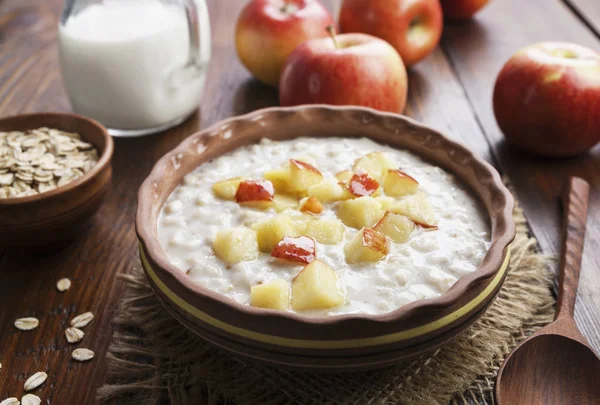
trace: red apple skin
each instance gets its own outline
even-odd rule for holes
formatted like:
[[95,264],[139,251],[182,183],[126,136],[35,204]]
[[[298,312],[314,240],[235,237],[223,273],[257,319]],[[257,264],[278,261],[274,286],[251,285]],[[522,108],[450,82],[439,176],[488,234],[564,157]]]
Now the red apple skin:
[[344,0],[340,12],[339,20],[340,32],[344,33],[357,32],[369,34],[383,39],[389,43],[398,51],[406,66],[412,66],[430,54],[439,42],[443,28],[443,17],[439,0]]
[[285,106],[308,104],[358,105],[401,114],[405,107],[407,95],[407,74],[402,60],[396,51],[388,43],[372,36],[361,34],[336,35],[337,48],[332,38],[317,39],[306,42],[294,50],[285,63],[280,82],[280,104]]
[[440,0],[443,12],[444,18],[451,21],[463,21],[469,19],[489,2],[489,0]]
[[547,157],[569,157],[583,153],[600,141],[600,53],[575,44],[546,42],[532,45],[519,51],[508,61],[499,74],[496,81],[493,98],[494,113],[499,126],[509,142],[525,150]]
[[[279,81],[282,66],[289,55],[296,47],[310,39],[330,36],[325,28],[336,23],[331,15],[318,0],[253,0],[248,3],[238,18],[235,36],[236,47],[238,56],[247,69],[258,79],[268,85],[277,86]],[[286,4],[290,7],[292,11],[283,11]]]

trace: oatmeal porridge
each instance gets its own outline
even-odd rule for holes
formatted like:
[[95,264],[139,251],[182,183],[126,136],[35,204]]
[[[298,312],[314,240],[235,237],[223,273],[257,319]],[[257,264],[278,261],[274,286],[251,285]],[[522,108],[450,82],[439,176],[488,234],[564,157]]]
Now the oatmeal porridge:
[[389,312],[416,300],[438,297],[448,290],[459,278],[477,269],[491,244],[488,216],[478,202],[454,176],[408,152],[378,144],[368,139],[334,138],[300,138],[289,141],[263,141],[257,144],[241,148],[204,164],[186,176],[165,202],[158,223],[158,234],[161,245],[172,263],[195,282],[244,304],[258,307],[292,311],[315,316],[353,313],[376,314]]

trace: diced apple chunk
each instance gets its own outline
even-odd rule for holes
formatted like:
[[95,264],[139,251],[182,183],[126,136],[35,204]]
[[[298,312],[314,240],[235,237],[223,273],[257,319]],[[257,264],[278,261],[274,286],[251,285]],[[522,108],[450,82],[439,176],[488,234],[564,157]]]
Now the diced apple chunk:
[[273,205],[277,212],[280,212],[286,209],[295,209],[298,204],[297,198],[288,195],[276,193],[274,196]]
[[389,237],[394,243],[403,243],[407,241],[415,228],[415,224],[413,220],[403,215],[397,214],[391,212],[387,212],[376,225],[374,229]]
[[380,202],[371,197],[367,196],[340,202],[338,210],[338,217],[348,226],[358,229],[365,227],[373,226],[383,215],[383,213]]
[[290,162],[290,182],[289,184],[292,191],[297,192],[306,192],[310,186],[320,183],[323,179],[321,172],[313,166],[307,163],[297,160],[292,159]]
[[290,287],[288,282],[282,279],[276,279],[270,282],[257,285],[251,287],[251,294],[250,298],[251,306],[262,308],[281,310],[289,310],[290,294]]
[[337,179],[332,178],[328,178],[308,188],[307,192],[309,196],[314,196],[321,202],[326,204],[344,200],[354,197],[350,192],[340,185]]
[[313,238],[320,243],[329,245],[336,244],[342,241],[345,230],[343,223],[338,219],[319,219],[310,221],[306,225],[306,227],[303,233],[304,234]]
[[391,207],[398,202],[398,200],[392,197],[386,196],[379,196],[375,198],[381,205],[382,210],[387,211]]
[[228,264],[234,264],[242,261],[255,260],[258,256],[258,252],[257,235],[255,231],[251,229],[243,227],[220,230],[217,234],[213,246],[213,250],[216,256]]
[[267,171],[264,174],[264,178],[270,181],[273,185],[275,190],[280,193],[291,193],[290,186],[289,187],[290,179],[290,170],[288,165],[284,167]]
[[360,230],[348,243],[344,249],[345,256],[348,263],[373,262],[383,259],[389,253],[389,242],[385,235],[372,228],[366,227]]
[[298,236],[293,222],[290,216],[283,214],[278,215],[261,222],[256,223],[251,227],[256,231],[257,235],[258,247],[261,252],[270,253],[279,241],[285,236]]
[[343,171],[339,172],[334,176],[341,182],[348,182],[352,177],[354,173],[350,170],[345,170]]
[[324,209],[323,205],[321,203],[317,198],[313,196],[309,196],[301,200],[298,205],[300,211],[318,215],[322,213]]
[[388,170],[384,183],[384,190],[387,195],[394,196],[402,196],[417,193],[419,182],[407,174],[399,170]]
[[295,157],[293,160],[299,161],[310,165],[314,167],[315,167],[317,163],[314,158],[313,158],[309,156],[305,155],[303,156]]
[[273,205],[274,195],[274,188],[272,183],[267,180],[249,180],[247,181],[242,181],[239,185],[235,195],[236,202],[242,205],[265,209],[270,207]]
[[[304,214],[291,216],[291,219],[296,235],[305,235],[307,227],[310,222],[314,221],[314,216],[310,214],[306,214],[302,213]],[[311,236],[310,234],[306,236]]]
[[316,259],[316,244],[314,239],[306,236],[292,237],[284,236],[277,244],[271,252],[271,256],[277,258],[293,262],[307,264]]
[[343,304],[345,299],[343,290],[339,283],[338,277],[335,271],[325,263],[319,260],[315,260],[306,266],[296,277],[292,283],[292,308],[297,311],[325,309],[332,308]]
[[413,195],[407,196],[393,204],[393,205],[387,209],[392,212],[404,215],[410,218],[419,225],[425,228],[431,228],[436,229],[438,221],[434,211],[427,197],[424,193],[418,193]]
[[235,200],[236,193],[239,185],[245,179],[242,177],[237,177],[233,178],[224,180],[214,183],[212,187],[213,191],[217,197],[228,200]]
[[347,187],[348,191],[357,197],[368,196],[373,194],[379,187],[379,183],[372,177],[366,172],[354,174],[348,182]]
[[356,160],[353,167],[354,172],[357,173],[364,171],[379,182],[383,181],[389,169],[396,169],[396,164],[383,152],[372,152]]

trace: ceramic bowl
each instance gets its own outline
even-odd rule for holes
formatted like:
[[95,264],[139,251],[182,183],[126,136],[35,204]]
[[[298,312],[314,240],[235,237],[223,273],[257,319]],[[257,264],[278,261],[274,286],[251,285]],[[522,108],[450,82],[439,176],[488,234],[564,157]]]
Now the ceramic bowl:
[[[436,347],[460,333],[477,319],[492,301],[501,286],[506,275],[509,256],[509,246],[515,235],[515,227],[512,217],[514,201],[494,167],[477,157],[464,146],[450,140],[435,130],[402,116],[353,107],[303,106],[292,108],[271,108],[227,120],[189,137],[157,163],[140,189],[136,224],[143,267],[158,297],[167,310],[183,324],[208,341],[242,356],[294,369],[317,371],[351,371],[381,367],[419,355]],[[380,143],[408,150],[457,175],[483,203],[491,220],[492,245],[478,270],[461,278],[449,291],[437,298],[417,301],[382,315],[344,315],[309,317],[294,313],[256,308],[241,304],[192,282],[184,273],[171,265],[157,238],[157,217],[165,200],[185,175],[203,163],[242,146],[258,142],[263,137],[279,140],[301,137],[368,137]]]
[[99,208],[110,186],[111,176],[111,159],[113,152],[113,141],[103,126],[93,120],[71,114],[49,113],[37,113],[0,118],[0,131],[23,131],[45,127],[79,133],[82,139],[93,144],[99,151],[99,162],[87,173],[66,185],[47,192],[32,196],[4,199],[0,199],[0,247],[25,247],[46,250],[62,247],[75,239],[88,224],[93,215]]

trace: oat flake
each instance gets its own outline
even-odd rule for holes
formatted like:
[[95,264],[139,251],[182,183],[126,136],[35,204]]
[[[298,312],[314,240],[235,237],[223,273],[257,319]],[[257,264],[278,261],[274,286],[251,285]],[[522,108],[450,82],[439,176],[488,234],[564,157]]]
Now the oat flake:
[[88,361],[94,358],[95,353],[91,350],[84,348],[80,348],[75,350],[72,352],[72,358],[75,360],[82,362]]
[[32,317],[28,317],[26,318],[21,318],[17,319],[14,323],[14,326],[19,329],[25,331],[27,331],[35,329],[39,324],[39,320],[36,318]]
[[70,324],[72,327],[79,328],[85,327],[87,325],[94,319],[94,315],[90,312],[86,312],[77,316],[71,320]]
[[58,291],[63,292],[69,289],[71,285],[71,282],[69,278],[63,278],[58,281],[56,286],[58,290]]
[[28,394],[24,396],[23,395],[21,402],[22,405],[40,405],[41,403],[41,399],[37,396],[32,394]]
[[37,372],[28,379],[26,381],[24,385],[25,392],[26,391],[30,391],[35,389],[41,385],[45,382],[48,376],[45,372]]
[[84,332],[77,328],[73,327],[72,327],[65,330],[65,334],[66,338],[69,343],[76,343],[80,342],[83,338],[84,336]]
[[13,397],[10,397],[0,402],[0,405],[20,405],[20,403],[18,399]]

